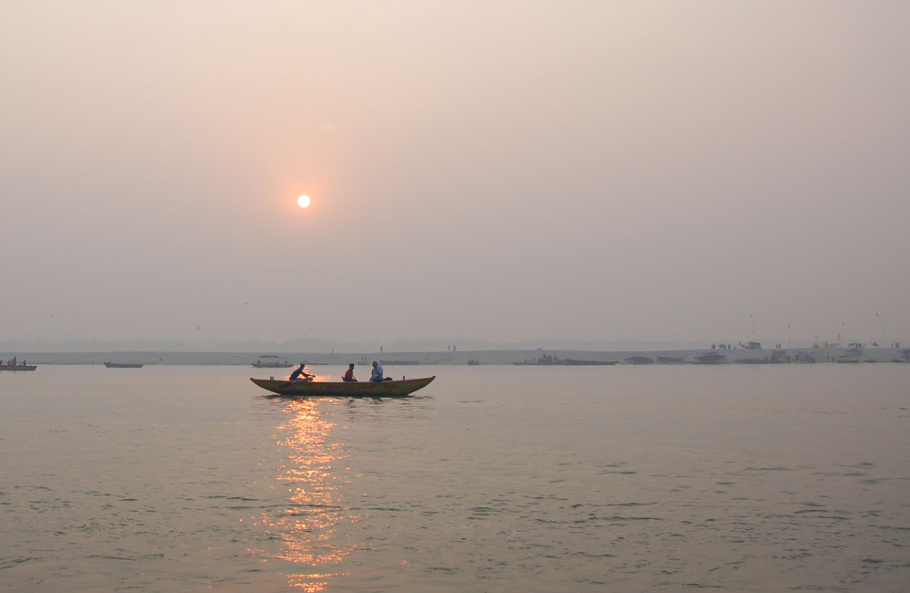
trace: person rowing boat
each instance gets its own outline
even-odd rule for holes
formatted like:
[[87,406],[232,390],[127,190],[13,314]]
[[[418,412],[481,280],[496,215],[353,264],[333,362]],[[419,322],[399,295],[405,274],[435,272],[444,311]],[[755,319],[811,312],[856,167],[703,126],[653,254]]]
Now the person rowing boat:
[[293,382],[298,381],[311,381],[316,376],[305,372],[305,363],[300,363],[299,367],[294,371],[290,374],[289,381]]

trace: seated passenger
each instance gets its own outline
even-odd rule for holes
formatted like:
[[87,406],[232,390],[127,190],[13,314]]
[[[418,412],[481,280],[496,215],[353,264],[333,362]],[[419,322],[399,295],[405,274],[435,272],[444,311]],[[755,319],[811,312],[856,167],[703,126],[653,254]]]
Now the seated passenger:
[[353,371],[354,373],[354,363],[350,363],[348,369],[342,378],[344,382],[359,382],[354,376]]
[[304,369],[306,364],[300,362],[299,368],[292,372],[289,378],[289,381],[310,381],[313,379],[314,375],[306,373]]
[[383,368],[379,365],[377,361],[373,361],[370,381],[373,382],[381,382],[384,380],[383,373]]

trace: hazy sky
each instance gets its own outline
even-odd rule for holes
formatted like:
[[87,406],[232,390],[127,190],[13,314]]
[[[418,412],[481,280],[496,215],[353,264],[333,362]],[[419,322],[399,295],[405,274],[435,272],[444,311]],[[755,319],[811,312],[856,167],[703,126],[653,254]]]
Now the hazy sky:
[[[908,2],[645,2],[396,2],[43,2],[0,2],[0,338],[279,340],[317,337],[340,340],[465,337],[494,340],[543,339],[750,340],[750,313],[760,336],[807,338],[858,340],[910,340],[910,10]],[[295,204],[304,192],[313,199],[306,211]]]

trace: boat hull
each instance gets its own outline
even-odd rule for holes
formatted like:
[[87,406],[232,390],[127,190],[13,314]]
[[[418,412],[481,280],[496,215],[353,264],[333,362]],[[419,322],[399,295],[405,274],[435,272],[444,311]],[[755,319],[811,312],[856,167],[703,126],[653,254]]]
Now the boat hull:
[[292,397],[304,396],[313,397],[405,397],[424,387],[434,380],[436,376],[407,380],[375,382],[309,382],[299,381],[291,382],[283,380],[260,379],[250,378],[253,383],[266,390],[281,396]]
[[684,362],[684,358],[678,357],[667,357],[657,356],[658,361],[662,364],[680,364]]
[[711,353],[697,356],[693,362],[693,364],[709,364],[707,365],[716,364],[721,364],[726,362],[726,356],[718,354]]
[[654,362],[652,358],[641,356],[630,357],[625,359],[625,363],[626,362],[633,365],[648,365]]
[[599,361],[583,360],[565,359],[563,362],[564,365],[569,366],[611,366],[617,364],[618,361]]
[[33,371],[37,369],[37,365],[0,365],[0,371]]

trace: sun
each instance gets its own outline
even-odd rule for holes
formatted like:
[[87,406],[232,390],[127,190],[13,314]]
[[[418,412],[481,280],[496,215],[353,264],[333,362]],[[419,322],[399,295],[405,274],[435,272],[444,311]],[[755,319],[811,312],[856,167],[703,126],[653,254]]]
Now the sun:
[[306,195],[301,195],[298,199],[297,201],[298,205],[302,208],[307,208],[310,204],[310,198]]

